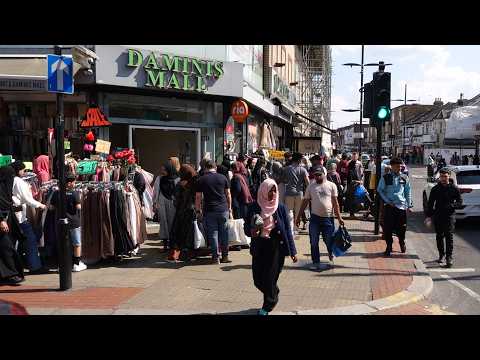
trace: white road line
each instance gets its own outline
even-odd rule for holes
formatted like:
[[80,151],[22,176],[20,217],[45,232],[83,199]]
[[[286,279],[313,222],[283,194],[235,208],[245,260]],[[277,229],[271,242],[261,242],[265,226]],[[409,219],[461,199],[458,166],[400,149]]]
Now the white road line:
[[456,272],[460,273],[469,272],[475,272],[475,269],[473,268],[432,268],[427,268],[427,271],[432,272],[450,272],[454,273]]
[[470,289],[459,282],[455,280],[450,278],[449,276],[445,274],[441,274],[440,276],[461,289],[471,296],[473,298],[479,302],[480,302],[480,295]]

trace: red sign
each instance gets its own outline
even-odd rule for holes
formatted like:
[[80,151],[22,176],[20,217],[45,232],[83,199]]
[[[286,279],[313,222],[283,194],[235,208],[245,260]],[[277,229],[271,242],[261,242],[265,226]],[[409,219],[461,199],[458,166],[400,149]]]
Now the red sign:
[[107,119],[101,110],[97,107],[92,107],[87,110],[87,111],[85,120],[83,120],[80,126],[83,127],[97,127],[110,126],[112,125]]
[[245,121],[249,114],[249,110],[248,106],[246,102],[242,100],[237,100],[233,102],[231,109],[231,115],[234,120],[238,123],[242,123]]

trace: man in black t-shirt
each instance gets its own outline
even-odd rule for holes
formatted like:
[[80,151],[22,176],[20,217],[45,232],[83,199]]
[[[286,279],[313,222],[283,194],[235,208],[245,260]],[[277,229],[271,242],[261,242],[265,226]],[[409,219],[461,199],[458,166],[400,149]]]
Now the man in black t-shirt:
[[[214,161],[208,160],[205,164],[205,174],[201,176],[197,184],[195,207],[197,212],[197,216],[202,217],[201,201],[203,193],[203,216],[208,240],[211,246],[213,263],[228,263],[232,262],[228,258],[228,230],[227,225],[228,219],[232,217],[230,186],[228,179],[223,175],[216,173],[216,165]],[[219,261],[220,252],[222,257]]]
[[[74,190],[75,186],[75,174],[66,174],[66,213],[69,223],[68,225],[70,238],[73,246],[73,267],[72,271],[77,272],[87,269],[87,267],[81,260],[81,223],[80,219],[81,201],[80,194]],[[58,203],[59,195],[57,191],[52,198],[52,209]]]

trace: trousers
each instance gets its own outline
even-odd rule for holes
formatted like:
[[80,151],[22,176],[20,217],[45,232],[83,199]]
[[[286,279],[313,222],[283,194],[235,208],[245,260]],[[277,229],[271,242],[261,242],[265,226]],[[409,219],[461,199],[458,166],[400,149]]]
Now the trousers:
[[278,303],[280,290],[277,285],[278,279],[284,265],[285,258],[281,253],[279,240],[276,238],[269,238],[260,237],[252,239],[250,251],[252,255],[252,273],[255,287],[263,293],[263,304],[262,309],[270,313]]
[[387,244],[387,248],[391,250],[393,243],[393,231],[397,235],[400,244],[405,244],[406,222],[406,210],[402,210],[390,205],[385,205],[384,210],[383,228],[385,240]]
[[26,221],[22,223],[21,222],[20,226],[26,238],[26,240],[22,247],[25,253],[26,267],[31,271],[39,270],[42,266],[41,260],[39,255],[38,244],[38,237],[34,232],[31,224],[27,221]]
[[452,216],[447,217],[443,217],[435,216],[434,219],[434,223],[436,234],[436,239],[438,251],[440,256],[446,255],[447,258],[452,258],[453,252],[453,236],[454,220]]

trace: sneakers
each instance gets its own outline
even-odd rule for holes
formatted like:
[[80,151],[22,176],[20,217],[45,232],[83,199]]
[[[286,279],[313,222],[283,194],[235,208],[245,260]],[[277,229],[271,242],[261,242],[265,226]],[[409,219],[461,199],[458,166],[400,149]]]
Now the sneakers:
[[325,270],[329,267],[328,266],[327,264],[319,263],[313,263],[312,266],[309,267],[310,270],[315,271]]
[[8,285],[19,285],[20,283],[25,281],[25,278],[20,276],[13,276],[2,280],[1,279],[1,284]]
[[263,309],[260,309],[257,314],[263,316],[269,315],[268,314],[268,312]]
[[387,248],[384,254],[385,256],[390,257],[391,255],[391,248]]
[[228,255],[224,255],[223,257],[222,255],[222,259],[221,257],[220,263],[230,263],[233,261],[229,260]]
[[216,265],[220,264],[220,258],[218,257],[213,257],[212,260],[212,264]]
[[444,262],[444,258],[445,256],[444,255],[440,255],[437,261],[437,263],[441,264]]
[[446,262],[446,266],[447,268],[451,268],[453,265],[453,263],[452,258],[448,258],[447,256]]
[[87,269],[87,267],[81,260],[78,265],[76,264],[73,265],[73,270],[71,271],[75,272],[79,272]]

